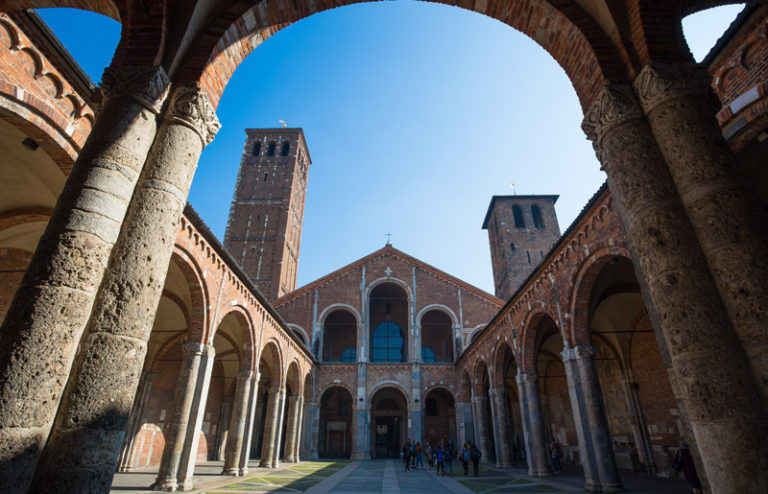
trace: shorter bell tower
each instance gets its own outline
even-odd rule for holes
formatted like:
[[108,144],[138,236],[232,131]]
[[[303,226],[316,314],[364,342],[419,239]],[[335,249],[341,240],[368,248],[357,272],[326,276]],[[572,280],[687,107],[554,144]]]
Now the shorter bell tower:
[[508,196],[493,196],[483,223],[482,228],[488,230],[496,296],[504,300],[510,299],[534,269],[543,259],[560,237],[560,231],[554,205],[559,195],[510,195]]

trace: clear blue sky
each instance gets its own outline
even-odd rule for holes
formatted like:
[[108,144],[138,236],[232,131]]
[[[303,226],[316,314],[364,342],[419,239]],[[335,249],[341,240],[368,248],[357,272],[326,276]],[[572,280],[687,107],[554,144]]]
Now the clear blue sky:
[[[508,26],[481,15],[453,7],[406,1],[359,4],[314,15],[281,31],[261,45],[236,71],[217,109],[223,128],[204,152],[188,199],[219,239],[223,236],[247,127],[277,127],[280,119],[304,129],[313,163],[310,168],[298,280],[299,287],[382,247],[391,230],[393,246],[491,293],[493,285],[487,234],[480,226],[492,195],[512,194],[511,182],[518,194],[560,194],[557,206],[561,230],[565,230],[605,178],[580,127],[582,114],[574,91],[561,67],[534,42]],[[38,10],[94,81],[99,81],[119,39],[119,23],[92,13],[63,9]],[[701,60],[742,7],[730,5],[688,17],[683,25],[695,57]]]

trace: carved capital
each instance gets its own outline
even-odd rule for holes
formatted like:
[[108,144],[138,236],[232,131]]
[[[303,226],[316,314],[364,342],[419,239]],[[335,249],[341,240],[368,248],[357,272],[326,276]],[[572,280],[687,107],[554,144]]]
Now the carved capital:
[[159,113],[166,98],[170,87],[170,80],[162,67],[139,67],[125,66],[123,67],[108,67],[104,72],[100,86],[104,102],[114,98],[127,98],[143,106],[154,113]]
[[603,151],[603,138],[613,129],[629,121],[643,119],[643,113],[632,88],[628,85],[607,85],[602,88],[595,101],[586,113],[581,128],[592,142],[598,157],[602,163]]
[[165,116],[168,121],[187,126],[199,135],[204,147],[212,141],[219,130],[221,126],[214,109],[204,91],[198,87],[182,86],[173,90]]
[[538,377],[537,373],[531,372],[525,372],[523,373],[519,373],[516,378],[519,383],[534,383],[537,381]]
[[696,94],[705,95],[711,93],[711,77],[706,67],[701,64],[650,64],[645,66],[633,83],[635,91],[646,114],[670,98],[678,98],[683,95]]
[[573,348],[576,359],[586,359],[584,358],[592,359],[595,354],[594,348],[590,345],[579,345]]

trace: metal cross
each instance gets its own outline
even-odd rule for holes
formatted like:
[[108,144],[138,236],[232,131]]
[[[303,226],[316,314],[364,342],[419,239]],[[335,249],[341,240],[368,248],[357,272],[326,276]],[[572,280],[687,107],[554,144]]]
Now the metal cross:
[[391,244],[391,236],[394,234],[392,234],[389,232],[384,235],[387,236],[387,244]]

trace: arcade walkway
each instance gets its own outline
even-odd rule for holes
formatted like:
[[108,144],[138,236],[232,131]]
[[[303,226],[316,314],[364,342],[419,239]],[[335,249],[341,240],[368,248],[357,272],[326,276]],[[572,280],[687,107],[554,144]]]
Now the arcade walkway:
[[[307,494],[420,494],[429,493],[462,494],[484,493],[501,494],[523,494],[547,492],[559,492],[568,493],[583,492],[583,478],[580,471],[574,470],[546,479],[530,479],[522,469],[497,470],[493,468],[481,468],[480,477],[463,477],[461,464],[454,465],[454,477],[438,477],[430,471],[422,470],[404,472],[401,462],[395,460],[356,462],[330,461],[307,461],[297,464],[285,464],[277,470],[259,468],[254,465],[246,479],[236,479],[220,475],[222,462],[212,462],[197,466],[195,480],[199,489],[192,492],[214,494],[256,494],[260,493],[283,494],[303,492]],[[684,482],[622,472],[626,492],[640,494],[685,494],[691,492]],[[134,494],[151,492],[142,487],[150,484],[155,477],[151,471],[116,474],[112,494]]]

